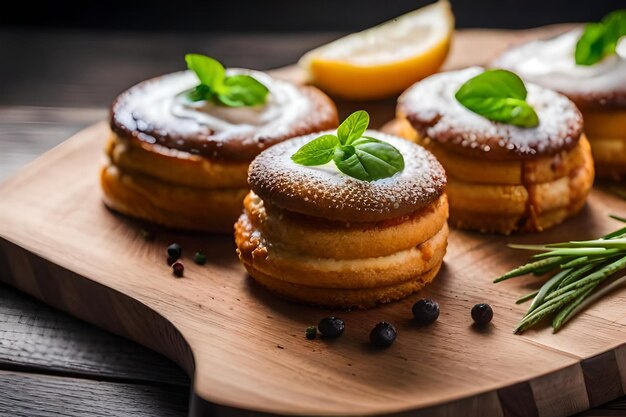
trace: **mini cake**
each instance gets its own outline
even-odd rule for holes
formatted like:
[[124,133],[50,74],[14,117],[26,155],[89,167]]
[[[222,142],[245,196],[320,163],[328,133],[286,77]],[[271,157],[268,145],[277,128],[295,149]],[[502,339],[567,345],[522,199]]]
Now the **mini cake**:
[[583,33],[583,29],[579,28],[549,39],[529,42],[509,49],[494,62],[495,66],[512,70],[527,80],[562,93],[574,101],[583,114],[585,125],[585,132],[589,138],[598,176],[618,179],[626,177],[626,41],[622,41],[614,53],[592,65],[577,65],[575,58],[576,45]]
[[[507,234],[516,231],[540,231],[559,223],[582,208],[593,182],[594,173],[589,144],[583,133],[583,119],[575,105],[564,96],[533,84],[527,84],[527,101],[535,110],[538,123],[535,127],[522,127],[490,120],[470,110],[460,103],[455,96],[460,87],[483,72],[482,68],[473,68],[436,74],[414,85],[400,97],[393,131],[422,144],[437,157],[444,167],[448,176],[447,192],[450,204],[450,223],[455,227]],[[523,84],[515,74],[508,73],[518,80],[523,89]],[[478,100],[481,105],[490,101]],[[492,82],[487,88],[498,85]]]
[[289,299],[308,304],[337,308],[365,308],[405,297],[433,280],[440,268],[447,245],[448,230],[447,226],[448,202],[443,190],[446,183],[445,172],[434,156],[418,145],[375,131],[366,131],[364,137],[378,139],[394,146],[404,157],[405,165],[403,170],[390,177],[369,182],[347,176],[330,164],[313,167],[297,165],[290,156],[317,135],[310,135],[286,141],[261,153],[250,165],[248,180],[252,190],[244,200],[244,211],[235,226],[235,238],[239,257],[254,280],[271,291]]
[[106,150],[108,161],[101,171],[101,181],[106,205],[121,213],[169,227],[208,232],[229,233],[241,210],[242,202],[249,189],[247,185],[247,171],[250,161],[263,150],[288,138],[335,127],[338,123],[336,109],[328,97],[313,87],[298,86],[274,78],[262,72],[240,69],[228,69],[225,77],[251,76],[268,89],[266,103],[252,106],[227,107],[213,100],[192,100],[188,96],[199,83],[197,76],[191,71],[173,73],[140,83],[120,95],[112,104],[110,126],[112,131]]

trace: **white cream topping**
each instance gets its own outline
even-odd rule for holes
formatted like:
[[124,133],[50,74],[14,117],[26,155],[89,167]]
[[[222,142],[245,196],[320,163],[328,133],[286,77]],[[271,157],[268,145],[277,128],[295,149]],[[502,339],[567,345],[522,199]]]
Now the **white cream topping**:
[[165,126],[174,123],[177,132],[183,134],[192,134],[202,130],[213,132],[213,139],[226,140],[232,137],[254,139],[271,133],[272,136],[280,135],[283,130],[291,128],[296,121],[311,111],[310,100],[295,86],[287,82],[275,79],[264,73],[250,70],[238,69],[227,69],[227,75],[246,74],[255,78],[270,90],[265,104],[248,107],[227,107],[205,101],[193,102],[187,98],[186,93],[200,83],[192,71],[175,73],[162,77],[146,87],[142,93],[133,95],[129,104],[130,113],[136,115],[138,120]]
[[440,118],[425,133],[432,138],[444,137],[452,131],[458,134],[461,138],[459,142],[463,147],[479,148],[486,152],[491,150],[488,144],[481,143],[481,138],[490,137],[503,138],[497,146],[531,155],[542,151],[549,146],[558,146],[577,138],[569,138],[567,135],[569,127],[580,120],[580,115],[572,102],[564,96],[546,88],[530,83],[526,83],[528,94],[526,101],[533,107],[539,117],[539,126],[532,128],[519,127],[503,123],[494,122],[471,111],[458,102],[454,95],[462,84],[485,70],[479,67],[472,67],[462,70],[445,72],[433,75],[417,83],[407,90],[399,99],[409,112]]
[[607,93],[626,89],[626,39],[621,40],[617,49],[617,53],[606,57],[600,62],[591,66],[576,65],[574,56],[576,44],[582,33],[582,29],[575,29],[553,38],[529,42],[508,50],[494,62],[494,66],[512,70],[525,79],[555,90],[565,93]]

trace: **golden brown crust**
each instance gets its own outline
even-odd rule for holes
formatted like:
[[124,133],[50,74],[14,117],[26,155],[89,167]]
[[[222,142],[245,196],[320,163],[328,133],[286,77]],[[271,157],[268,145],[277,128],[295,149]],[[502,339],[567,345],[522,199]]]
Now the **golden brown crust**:
[[434,156],[420,146],[376,131],[367,131],[365,135],[374,137],[392,144],[404,155],[405,169],[390,178],[371,182],[361,181],[342,174],[332,165],[320,167],[305,167],[291,162],[291,157],[299,148],[313,139],[327,132],[323,132],[290,140],[277,145],[260,154],[250,165],[248,181],[253,191],[265,201],[277,206],[294,212],[324,219],[348,222],[372,222],[391,219],[414,212],[438,199],[442,193],[446,182],[445,172]]
[[464,108],[454,97],[456,90],[467,80],[484,70],[474,67],[462,70],[436,74],[419,82],[402,94],[398,101],[397,116],[408,120],[420,136],[430,138],[448,150],[465,155],[492,160],[514,160],[531,159],[541,155],[551,155],[575,147],[584,128],[582,116],[574,104],[564,96],[533,84],[527,83],[528,100],[537,112],[540,120],[539,126],[532,128],[524,128],[490,121]]
[[311,217],[298,215],[273,206],[269,207],[257,196],[251,192],[244,201],[245,212],[251,222],[274,247],[287,249],[292,252],[324,258],[351,259],[385,256],[417,246],[431,238],[445,225],[448,214],[448,204],[446,194],[442,195],[437,201],[413,214],[389,221],[372,223],[350,223],[323,221]]
[[275,293],[299,302],[330,307],[355,307],[365,308],[404,297],[422,287],[433,279],[440,267],[447,248],[448,228],[446,220],[448,209],[445,195],[418,212],[388,221],[352,224],[318,219],[309,224],[307,217],[274,207],[266,209],[266,203],[251,191],[245,200],[243,213],[235,225],[235,241],[239,258],[255,280]]
[[540,231],[557,224],[574,215],[583,207],[594,180],[594,169],[590,143],[583,133],[577,147],[551,156],[522,161],[489,161],[488,165],[482,159],[459,156],[455,153],[439,147],[438,143],[422,138],[408,128],[406,120],[398,118],[386,125],[385,129],[391,133],[407,135],[410,140],[415,140],[426,145],[441,161],[447,170],[448,182],[446,189],[450,205],[450,225],[459,228],[477,230],[487,233],[491,232],[507,234],[517,231],[529,232]]
[[125,172],[137,172],[169,183],[184,186],[213,189],[220,188],[247,188],[247,178],[248,162],[233,163],[213,160],[186,152],[167,148],[160,145],[152,145],[134,141],[127,141],[112,133],[106,147],[106,153],[111,163]]
[[122,173],[117,167],[111,165],[101,168],[101,186],[104,193],[104,202],[110,208],[123,214],[148,221],[171,228],[214,233],[231,233],[233,224],[241,212],[242,201],[248,190],[244,188],[220,189],[213,190],[202,188],[187,187],[168,183],[139,174]]
[[429,239],[414,247],[384,256],[340,259],[334,258],[325,258],[310,254],[296,253],[287,248],[278,248],[267,240],[250,221],[248,215],[244,213],[235,224],[235,238],[240,259],[263,273],[273,276],[281,280],[308,287],[346,289],[374,288],[393,285],[410,280],[417,275],[424,273],[441,263],[447,247],[448,228],[446,224]]
[[253,279],[268,290],[282,297],[300,303],[329,308],[340,309],[356,308],[363,309],[371,308],[377,305],[400,300],[421,289],[435,278],[440,269],[441,264],[436,265],[433,269],[402,283],[385,287],[356,289],[337,289],[315,288],[298,285],[284,281],[258,271],[252,266],[244,262],[244,265]]
[[158,87],[159,83],[168,82],[177,77],[185,77],[187,72],[178,72],[147,80],[132,87],[116,98],[111,107],[110,123],[112,131],[122,138],[139,143],[149,151],[153,144],[204,156],[213,159],[235,162],[250,161],[264,149],[289,138],[336,127],[338,123],[337,109],[331,99],[315,87],[305,86],[295,86],[309,102],[312,108],[307,113],[295,119],[292,125],[286,126],[279,132],[264,131],[255,133],[254,137],[239,137],[235,135],[226,140],[219,137],[217,133],[202,125],[189,119],[181,120],[171,123],[136,112],[133,107],[137,98]]
[[583,207],[594,180],[593,162],[588,141],[583,138],[579,144],[583,158],[582,163],[569,171],[567,175],[553,181],[541,183],[528,183],[524,185],[493,185],[468,183],[451,177],[446,190],[450,200],[450,224],[454,227],[507,234],[517,231],[528,232],[541,231],[560,223],[574,215]]
[[583,115],[585,119],[585,129],[590,141],[598,178],[606,178],[619,181],[626,178],[626,109],[624,110],[607,110],[599,111],[583,110]]

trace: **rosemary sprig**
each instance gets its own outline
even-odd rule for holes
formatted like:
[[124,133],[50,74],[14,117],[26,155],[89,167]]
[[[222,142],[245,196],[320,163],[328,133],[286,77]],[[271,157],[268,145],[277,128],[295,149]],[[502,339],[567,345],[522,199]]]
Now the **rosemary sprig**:
[[[596,301],[612,290],[626,284],[626,275],[603,287],[600,285],[621,270],[626,269],[626,226],[597,239],[582,241],[574,241],[541,245],[508,245],[513,248],[541,252],[532,256],[530,262],[514,269],[495,279],[495,283],[528,274],[541,275],[552,274],[539,290],[521,297],[516,301],[517,305],[532,299],[531,306],[516,328],[515,333],[521,333],[551,316],[553,331],[557,332],[573,317],[589,305]],[[611,216],[615,220],[626,222],[626,218]]]

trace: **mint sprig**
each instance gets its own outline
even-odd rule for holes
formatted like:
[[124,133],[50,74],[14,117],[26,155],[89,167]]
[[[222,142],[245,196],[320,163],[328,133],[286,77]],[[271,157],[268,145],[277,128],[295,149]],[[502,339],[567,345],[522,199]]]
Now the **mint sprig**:
[[267,87],[254,78],[248,75],[239,75],[227,76],[224,66],[218,61],[210,57],[198,54],[186,54],[185,58],[188,68],[195,72],[200,82],[201,83],[188,93],[188,98],[193,101],[199,101],[203,100],[212,101],[224,106],[235,107],[252,106],[265,103],[269,91]]
[[536,127],[539,123],[538,117],[532,106],[526,102],[527,92],[526,88],[520,77],[509,71],[501,69],[490,69],[472,78],[462,85],[454,96],[463,106],[487,119],[522,127]]
[[577,42],[575,50],[575,60],[577,65],[591,66],[601,61],[606,57],[615,53],[618,42],[622,36],[626,36],[626,9],[615,11],[606,16],[599,23],[588,23],[585,27],[583,33]]
[[324,165],[332,160],[340,171],[349,176],[364,181],[373,181],[384,178],[390,177],[404,169],[404,159],[401,153],[394,147],[386,142],[370,137],[363,136],[369,124],[369,116],[367,112],[360,110],[352,114],[341,123],[337,130],[337,135],[325,134],[302,146],[291,158],[295,163],[306,166]]
[[[513,248],[543,252],[533,256],[532,261],[512,270],[493,281],[499,282],[531,273],[536,275],[555,274],[543,284],[540,289],[517,300],[517,304],[533,299],[528,311],[515,329],[515,333],[521,333],[551,316],[554,333],[558,331],[573,317],[584,308],[614,289],[626,283],[626,276],[618,278],[608,285],[601,287],[600,285],[619,271],[626,269],[626,226],[598,239],[585,241],[574,241],[544,245],[508,245]],[[626,223],[626,219],[615,216],[610,217]]]

